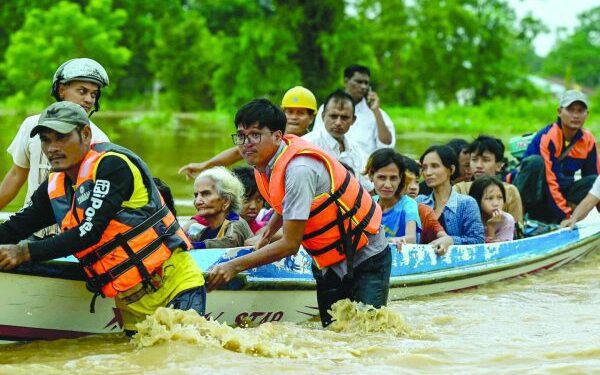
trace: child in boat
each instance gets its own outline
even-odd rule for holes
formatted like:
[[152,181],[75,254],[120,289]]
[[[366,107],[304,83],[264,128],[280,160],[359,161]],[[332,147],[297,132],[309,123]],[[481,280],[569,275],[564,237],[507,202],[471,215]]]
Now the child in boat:
[[469,143],[464,139],[456,138],[449,141],[446,145],[453,149],[457,156],[458,162],[458,173],[457,177],[452,180],[453,185],[459,182],[464,181],[471,181],[473,177],[473,172],[470,165],[470,153],[468,149]]
[[196,249],[211,248],[226,248],[243,246],[245,240],[253,234],[247,222],[239,217],[239,213],[243,206],[244,187],[238,178],[230,171],[223,167],[214,167],[200,173],[194,183],[194,204],[198,212],[183,228]]
[[241,209],[240,216],[248,223],[251,230],[255,234],[261,229],[263,228],[267,221],[258,221],[257,218],[264,205],[264,199],[260,194],[255,180],[253,168],[249,167],[237,167],[232,170],[233,172],[242,183],[244,187],[244,202]]
[[485,243],[493,242],[510,241],[514,239],[514,234],[515,222],[513,217],[508,213],[501,210],[506,200],[506,193],[502,182],[495,177],[491,176],[484,176],[475,180],[471,186],[469,193],[478,203],[480,208],[483,223],[485,224]]
[[369,157],[365,171],[373,183],[376,194],[374,198],[379,204],[383,210],[382,224],[389,241],[396,244],[398,248],[405,243],[417,243],[418,235],[421,231],[421,224],[416,201],[403,193],[405,191],[407,182],[406,171],[402,155],[390,148],[384,148],[376,151]]

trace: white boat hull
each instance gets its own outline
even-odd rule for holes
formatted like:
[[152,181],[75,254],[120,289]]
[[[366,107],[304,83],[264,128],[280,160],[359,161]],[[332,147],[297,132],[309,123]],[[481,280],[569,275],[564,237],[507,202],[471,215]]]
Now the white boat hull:
[[[405,247],[401,253],[394,253],[389,299],[393,301],[412,297],[468,288],[566,264],[600,247],[600,225],[580,231],[563,231],[534,238],[493,245],[453,246],[445,257],[436,257],[428,246],[418,245]],[[118,310],[111,299],[97,298],[94,313],[89,313],[91,296],[82,280],[67,279],[57,275],[46,277],[29,274],[0,273],[0,285],[5,303],[0,305],[0,342],[42,339],[71,338],[89,334],[117,332],[122,329]],[[310,258],[305,255],[253,270],[238,278],[229,290],[220,290],[210,293],[207,300],[207,315],[214,319],[232,324],[280,321],[302,322],[318,315],[314,283],[310,271]],[[194,258],[205,271],[216,261],[223,261],[237,254],[223,250],[192,252]],[[53,267],[69,264],[73,268],[73,262],[68,261],[51,263]],[[539,244],[539,250],[532,248],[534,244]]]

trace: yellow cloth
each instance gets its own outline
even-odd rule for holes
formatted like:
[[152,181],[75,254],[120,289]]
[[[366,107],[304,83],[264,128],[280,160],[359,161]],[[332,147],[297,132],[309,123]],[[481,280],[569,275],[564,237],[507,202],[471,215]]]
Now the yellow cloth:
[[[104,157],[109,156],[115,156],[119,157],[125,161],[131,170],[133,177],[134,183],[134,187],[133,192],[130,199],[122,203],[122,207],[127,208],[133,209],[142,207],[148,203],[149,199],[149,195],[147,190],[144,184],[141,172],[129,158],[123,154],[118,153],[114,152],[107,152],[101,156],[99,161],[101,161]],[[95,169],[93,173],[95,179],[97,168],[101,162],[95,164]]]
[[[181,249],[176,249],[171,256],[162,266],[162,280],[158,275],[153,278],[160,285],[157,290],[145,294],[134,302],[127,304],[126,299],[134,294],[140,292],[141,287],[134,287],[135,291],[129,291],[120,294],[115,297],[116,306],[121,310],[125,330],[135,330],[135,324],[142,321],[159,307],[165,307],[178,295],[184,291],[202,286],[205,282],[202,272],[188,252]],[[122,158],[130,168],[134,179],[134,186],[131,198],[123,203],[121,207],[134,209],[142,207],[148,203],[149,195],[143,180],[141,172],[127,156],[114,152],[107,152],[101,157],[114,156]],[[96,167],[101,164],[97,162]]]
[[132,303],[128,304],[118,295],[115,297],[116,305],[121,311],[125,329],[130,330],[135,330],[135,324],[144,320],[146,316],[152,314],[159,307],[165,307],[178,295],[184,291],[204,285],[205,281],[202,272],[188,252],[181,249],[176,249],[172,255],[163,265],[162,283],[157,290],[144,295],[138,300]]

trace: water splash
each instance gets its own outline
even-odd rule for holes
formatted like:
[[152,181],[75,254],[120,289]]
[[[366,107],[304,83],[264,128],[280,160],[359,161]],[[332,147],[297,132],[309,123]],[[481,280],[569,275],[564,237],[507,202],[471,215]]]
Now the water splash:
[[133,337],[133,342],[138,348],[152,346],[161,342],[176,341],[184,341],[196,345],[207,347],[220,347],[231,351],[265,357],[283,357],[292,358],[307,357],[308,351],[293,346],[294,337],[287,330],[278,329],[274,323],[266,323],[256,328],[251,329],[233,328],[223,323],[206,319],[200,316],[194,311],[184,311],[165,308],[159,308],[155,313],[137,325],[138,333]]
[[336,347],[334,358],[342,359],[359,356],[372,350],[371,345],[347,345],[356,337],[356,333],[369,334],[374,337],[384,334],[388,337],[401,337],[422,338],[420,334],[412,330],[407,324],[401,314],[388,308],[376,309],[370,306],[343,300],[333,305],[332,315],[336,320],[329,329],[311,328],[290,323],[267,323],[251,328],[236,328],[199,316],[196,312],[161,308],[142,322],[137,325],[138,332],[133,339],[133,344],[139,348],[154,346],[166,342],[179,341],[206,348],[221,348],[231,351],[255,356],[275,358],[313,358],[325,355],[331,360],[332,352],[323,352],[323,342],[328,342],[330,347]]
[[406,322],[404,318],[400,313],[385,306],[377,309],[370,305],[354,302],[346,299],[337,302],[333,304],[330,313],[335,321],[328,327],[337,332],[366,334],[367,333],[386,333],[402,337],[409,337],[414,338],[422,335],[414,331]]

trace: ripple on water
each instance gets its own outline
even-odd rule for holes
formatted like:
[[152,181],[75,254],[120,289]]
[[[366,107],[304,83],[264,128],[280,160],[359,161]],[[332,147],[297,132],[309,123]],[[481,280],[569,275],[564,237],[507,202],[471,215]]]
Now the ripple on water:
[[295,324],[273,323],[246,329],[234,328],[201,319],[196,314],[168,310],[150,318],[133,343],[117,335],[96,336],[78,339],[4,346],[0,348],[0,373],[45,374],[74,372],[89,373],[233,373],[237,374],[343,372],[363,374],[441,372],[494,372],[589,373],[600,369],[600,317],[597,310],[600,300],[600,284],[597,276],[600,263],[600,251],[583,261],[568,265],[563,268],[456,293],[449,293],[394,302],[378,313],[358,305],[341,304],[334,313],[339,317],[338,330],[322,329],[318,323]]

